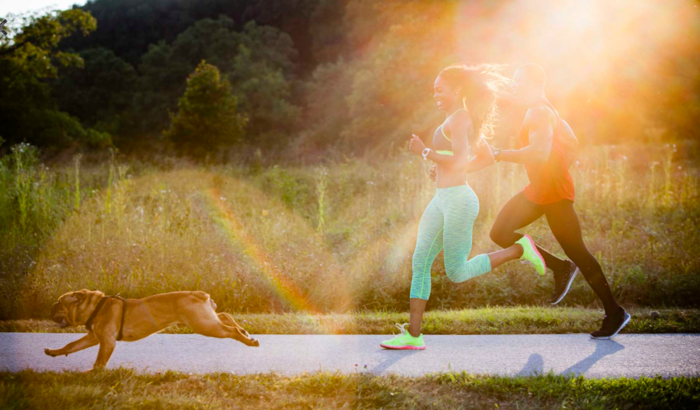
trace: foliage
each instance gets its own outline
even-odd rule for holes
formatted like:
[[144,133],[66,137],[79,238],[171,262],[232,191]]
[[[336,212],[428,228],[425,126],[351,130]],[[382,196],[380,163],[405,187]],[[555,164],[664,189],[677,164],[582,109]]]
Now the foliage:
[[[218,67],[229,80],[242,112],[250,118],[244,144],[315,162],[335,149],[350,154],[370,153],[384,155],[402,147],[408,135],[415,132],[427,141],[440,117],[431,101],[432,83],[440,69],[451,63],[505,63],[510,74],[522,63],[535,61],[548,71],[548,95],[575,131],[582,145],[634,141],[662,143],[695,138],[700,110],[700,71],[696,53],[700,30],[698,10],[689,0],[662,3],[645,0],[622,13],[625,4],[598,0],[579,10],[574,3],[552,5],[543,0],[526,3],[513,0],[498,2],[444,2],[339,0],[256,0],[247,2],[171,0],[144,3],[136,0],[97,0],[75,9],[28,20],[16,43],[1,46],[8,51],[28,39],[32,41],[17,49],[25,54],[21,64],[0,58],[3,80],[0,91],[13,97],[2,102],[2,133],[11,144],[26,140],[43,147],[89,141],[108,145],[108,132],[120,147],[157,150],[165,147],[159,137],[169,123],[168,112],[175,110],[188,76],[202,59]],[[508,146],[523,116],[520,108],[505,100],[499,102],[503,122],[496,132],[495,144]],[[22,127],[38,117],[40,126]],[[76,117],[82,127],[97,130],[79,132]],[[49,115],[58,109],[70,115]],[[576,24],[561,25],[574,17]],[[45,37],[48,30],[58,35]]]
[[165,114],[168,109],[173,109],[176,96],[182,94],[186,76],[192,71],[200,61],[205,60],[218,67],[229,80],[239,103],[240,110],[249,117],[249,142],[255,141],[261,145],[273,138],[279,141],[288,138],[294,128],[299,109],[290,102],[290,77],[296,52],[288,35],[271,27],[259,26],[252,22],[247,23],[241,33],[233,31],[233,20],[221,16],[218,20],[202,19],[178,36],[170,46],[162,42],[152,46],[143,57],[141,84],[142,91],[136,95],[135,112],[148,113],[142,117],[140,131],[151,132],[165,126]]
[[196,157],[200,157],[222,147],[233,145],[241,139],[247,118],[238,113],[236,98],[231,93],[230,85],[227,80],[221,80],[219,70],[214,66],[203,61],[189,77],[187,81],[187,89],[178,104],[179,110],[177,114],[172,116],[172,124],[169,130],[164,133],[164,137],[174,143],[179,151]]
[[321,64],[315,69],[311,79],[307,83],[305,104],[307,108],[305,122],[307,124],[297,144],[297,152],[302,152],[304,156],[309,156],[311,150],[323,151],[334,145],[339,145],[339,134],[350,121],[350,117],[345,100],[352,90],[352,77],[345,61],[341,57],[334,63]]
[[[305,66],[313,66],[310,49],[312,41],[308,28],[313,21],[311,17],[322,0],[257,0],[245,1],[211,0],[204,2],[193,0],[166,0],[147,2],[139,0],[100,0],[89,2],[80,8],[92,14],[100,23],[99,29],[90,37],[73,36],[62,45],[67,49],[71,48],[79,50],[99,47],[111,49],[120,58],[133,65],[137,65],[142,55],[148,51],[150,45],[162,41],[169,45],[179,35],[199,21],[205,19],[215,19],[225,16],[233,22],[232,30],[240,32],[248,22],[254,21],[263,26],[272,26],[290,35],[294,42],[301,47]],[[203,59],[214,62],[210,57],[199,57],[194,64]],[[339,11],[342,16],[342,3]]]
[[61,68],[58,77],[52,87],[53,96],[57,99],[59,109],[77,118],[85,125],[116,136],[122,135],[129,130],[128,123],[132,97],[136,90],[137,74],[133,67],[115,55],[111,50],[103,48],[81,50],[78,54],[85,63],[80,67],[69,67]]
[[4,40],[0,43],[0,72],[4,73],[0,79],[0,94],[7,97],[0,99],[0,122],[3,134],[9,143],[14,144],[24,141],[43,146],[64,146],[73,141],[78,141],[95,146],[110,145],[110,134],[83,127],[80,122],[66,113],[59,111],[56,102],[51,96],[51,87],[43,80],[57,77],[58,67],[82,66],[83,60],[75,53],[61,51],[57,48],[60,40],[79,30],[84,36],[96,28],[96,21],[89,14],[77,9],[59,12],[52,12],[42,16],[29,16],[24,18],[21,31],[17,33],[11,42]]

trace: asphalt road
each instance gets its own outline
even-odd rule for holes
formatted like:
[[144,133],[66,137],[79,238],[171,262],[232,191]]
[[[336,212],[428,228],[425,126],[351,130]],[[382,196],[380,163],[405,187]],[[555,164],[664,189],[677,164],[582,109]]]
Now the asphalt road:
[[[380,348],[379,342],[389,337],[377,335],[254,335],[260,342],[260,348],[248,347],[230,339],[218,339],[195,335],[156,334],[136,342],[119,342],[107,368],[129,367],[148,372],[171,370],[194,373],[227,372],[242,374],[272,371],[287,375],[318,371],[369,372],[376,374],[394,373],[413,376],[436,372],[463,371],[476,374],[523,375],[553,371],[557,374],[572,373],[592,378],[655,376],[700,376],[700,334],[621,334],[610,340],[593,340],[586,334],[542,335],[425,335],[427,349],[423,351],[390,351]],[[18,371],[28,367],[37,370],[86,370],[91,368],[99,348],[94,347],[66,356],[52,358],[44,354],[44,347],[55,349],[79,338],[81,334],[25,333],[0,333],[0,370]]]

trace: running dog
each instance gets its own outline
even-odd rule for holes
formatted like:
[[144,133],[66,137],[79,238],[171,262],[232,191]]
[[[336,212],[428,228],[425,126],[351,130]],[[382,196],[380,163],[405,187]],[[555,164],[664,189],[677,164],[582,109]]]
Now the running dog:
[[130,342],[139,340],[173,325],[186,325],[196,333],[206,336],[221,338],[232,338],[250,346],[259,347],[259,342],[253,338],[226,313],[216,313],[216,305],[208,293],[201,291],[180,291],[155,295],[140,299],[124,299],[118,296],[105,296],[103,292],[84,289],[63,294],[52,307],[52,319],[61,327],[85,325],[88,330],[87,335],[59,349],[45,349],[45,354],[53,357],[70,354],[100,344],[99,351],[93,369],[102,369],[107,365],[118,340]]

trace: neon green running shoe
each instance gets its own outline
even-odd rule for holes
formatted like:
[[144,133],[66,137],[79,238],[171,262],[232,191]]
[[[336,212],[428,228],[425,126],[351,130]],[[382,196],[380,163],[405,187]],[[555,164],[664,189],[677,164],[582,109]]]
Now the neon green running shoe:
[[406,330],[407,322],[400,326],[397,322],[396,326],[401,332],[401,334],[397,335],[392,339],[383,341],[380,346],[387,349],[402,350],[424,350],[426,347],[423,340],[423,336],[421,333],[418,337],[414,337]]
[[544,275],[546,271],[546,265],[545,261],[537,249],[533,240],[529,235],[525,235],[519,240],[515,242],[519,244],[523,247],[523,253],[520,259],[525,260],[531,262],[534,266],[536,270],[540,275]]

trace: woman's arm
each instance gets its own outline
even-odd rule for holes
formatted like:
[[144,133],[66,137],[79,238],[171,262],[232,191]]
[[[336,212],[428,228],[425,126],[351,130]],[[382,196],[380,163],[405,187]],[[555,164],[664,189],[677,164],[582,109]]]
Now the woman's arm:
[[[465,111],[460,111],[447,121],[443,127],[448,127],[452,140],[453,156],[439,154],[431,150],[427,158],[441,166],[448,169],[462,169],[466,168],[469,162],[468,156],[469,146],[469,139],[473,134],[473,126],[469,114]],[[419,155],[421,154],[425,146],[418,136],[414,134],[409,146],[411,151]]]
[[489,146],[483,139],[484,138],[480,138],[475,142],[477,143],[471,146],[475,148],[475,158],[469,162],[466,168],[466,172],[469,173],[478,171],[493,164],[495,161],[493,154]]

